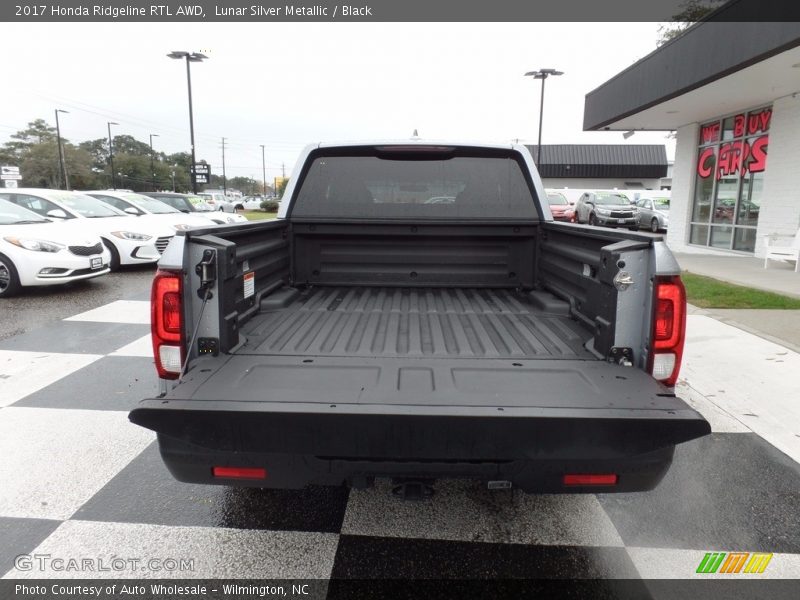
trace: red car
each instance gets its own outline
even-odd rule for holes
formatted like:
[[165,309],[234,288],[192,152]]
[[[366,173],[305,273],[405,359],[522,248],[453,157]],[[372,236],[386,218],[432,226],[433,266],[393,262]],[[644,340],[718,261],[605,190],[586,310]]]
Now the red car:
[[547,194],[548,201],[553,218],[557,221],[576,222],[576,214],[574,209],[565,196],[561,193],[548,191]]

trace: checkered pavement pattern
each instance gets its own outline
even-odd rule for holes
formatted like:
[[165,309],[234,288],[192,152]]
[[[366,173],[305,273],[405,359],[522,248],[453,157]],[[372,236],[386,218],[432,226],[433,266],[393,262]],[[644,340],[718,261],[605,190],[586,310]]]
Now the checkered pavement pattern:
[[[474,482],[438,482],[434,497],[421,503],[394,499],[385,480],[371,490],[314,487],[295,491],[243,489],[176,483],[161,463],[154,434],[128,422],[127,413],[140,399],[158,394],[149,338],[149,303],[142,297],[110,304],[0,342],[0,573],[6,578],[90,577],[92,573],[14,569],[14,557],[28,552],[56,557],[141,557],[194,559],[192,572],[126,570],[104,573],[102,577],[279,578],[666,578],[713,577],[694,573],[706,551],[775,552],[767,572],[751,577],[800,578],[800,465],[776,441],[769,441],[741,416],[719,407],[711,392],[683,382],[678,392],[710,420],[714,434],[678,447],[672,469],[658,488],[650,493],[594,495],[527,495],[511,490],[491,491]],[[700,388],[717,384],[698,379]]]

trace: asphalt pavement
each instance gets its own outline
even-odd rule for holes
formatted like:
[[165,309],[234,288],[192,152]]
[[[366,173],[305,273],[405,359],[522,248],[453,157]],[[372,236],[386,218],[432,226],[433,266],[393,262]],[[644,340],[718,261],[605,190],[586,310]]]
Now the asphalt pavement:
[[155,271],[155,265],[123,267],[118,271],[97,278],[75,282],[64,286],[55,286],[23,287],[18,295],[0,301],[0,340],[24,333],[47,325],[77,313],[92,309],[112,301],[143,293],[147,293]]

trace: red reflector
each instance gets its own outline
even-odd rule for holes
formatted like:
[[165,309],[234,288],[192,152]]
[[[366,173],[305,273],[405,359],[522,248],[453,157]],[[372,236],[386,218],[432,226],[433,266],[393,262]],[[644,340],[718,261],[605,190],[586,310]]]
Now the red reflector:
[[674,317],[673,301],[669,299],[658,299],[655,324],[655,339],[659,341],[669,340],[672,336]]
[[616,485],[618,480],[618,474],[567,474],[563,476],[563,485]]
[[180,303],[181,299],[178,292],[166,292],[163,297],[163,326],[165,331],[172,333],[180,333],[181,321]]
[[267,475],[264,468],[227,467],[226,467],[217,466],[212,468],[213,477],[222,478],[245,479],[266,479]]

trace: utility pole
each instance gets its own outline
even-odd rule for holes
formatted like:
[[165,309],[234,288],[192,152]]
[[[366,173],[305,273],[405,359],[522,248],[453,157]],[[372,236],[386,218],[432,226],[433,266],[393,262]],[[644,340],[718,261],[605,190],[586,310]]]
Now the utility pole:
[[222,136],[222,169],[223,189],[224,195],[228,196],[227,195],[226,179],[225,162],[225,142],[226,138]]
[[282,163],[282,177],[285,178],[285,163]]
[[68,191],[69,187],[64,158],[60,130],[59,119],[58,115],[60,112],[68,114],[70,112],[59,109],[55,109],[55,118],[57,130],[57,138],[61,176],[61,182],[65,188],[62,188]]
[[260,145],[262,152],[262,167],[263,189],[263,195],[265,199],[267,196],[266,176],[265,161],[265,145]]
[[150,140],[150,164],[151,176],[152,178],[151,183],[152,191],[155,191],[155,181],[154,160],[153,141],[153,137],[159,137],[159,134],[149,134]]
[[112,189],[116,190],[116,184],[114,168],[113,157],[113,141],[111,133],[111,125],[119,125],[115,122],[108,122],[109,151],[109,157],[111,173],[111,177]]

